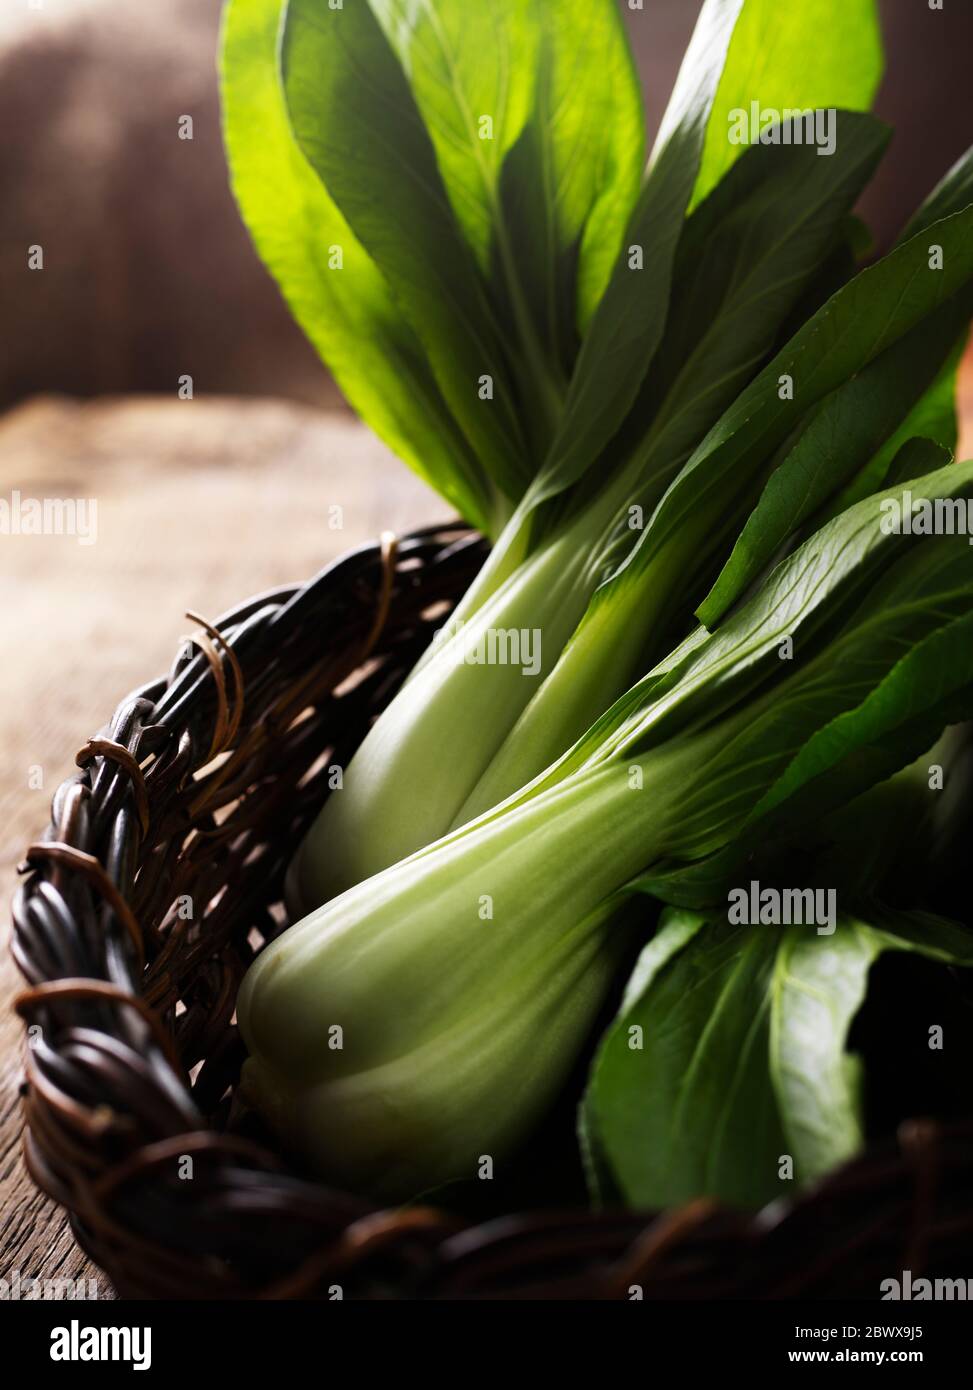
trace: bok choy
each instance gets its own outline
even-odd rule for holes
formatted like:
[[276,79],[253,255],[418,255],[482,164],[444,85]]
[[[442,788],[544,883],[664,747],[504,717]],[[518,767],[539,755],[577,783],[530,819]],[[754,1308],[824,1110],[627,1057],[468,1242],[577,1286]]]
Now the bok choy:
[[[564,7],[490,0],[471,29],[452,0],[429,0],[411,9],[357,0],[336,11],[316,0],[290,0],[278,37],[270,0],[233,0],[225,41],[228,146],[242,208],[286,291],[314,320],[323,352],[343,380],[344,304],[361,272],[361,313],[383,283],[452,417],[437,446],[460,433],[474,456],[461,484],[483,494],[474,507],[459,499],[456,468],[447,494],[496,539],[495,550],[438,643],[365,741],[294,861],[289,900],[298,914],[402,858],[504,798],[562,753],[687,627],[787,446],[859,373],[907,337],[897,359],[874,364],[887,407],[845,462],[848,482],[927,393],[926,361],[942,365],[967,323],[973,256],[965,214],[969,185],[960,177],[937,193],[934,229],[915,218],[909,239],[881,263],[854,275],[848,216],[883,153],[889,132],[862,111],[835,110],[833,152],[800,142],[800,117],[783,118],[766,141],[744,149],[727,141],[728,115],[741,100],[755,49],[788,53],[786,110],[827,99],[866,107],[875,87],[878,46],[872,4],[854,3],[822,37],[819,13],[725,0],[705,4],[641,184],[641,105],[623,32],[611,0]],[[282,261],[285,227],[256,182],[251,86],[277,114],[276,135],[300,175],[287,184],[313,211],[354,256],[348,268],[297,279]],[[736,455],[722,441],[756,405],[759,418]],[[947,239],[943,273],[928,271],[932,237]],[[529,660],[491,660],[515,636]],[[862,327],[836,351],[849,315]],[[790,374],[794,397],[779,402],[780,380]],[[330,295],[311,311],[311,281]],[[903,386],[904,370],[921,356],[920,370]],[[732,487],[719,459],[735,457]],[[842,479],[819,483],[826,502]],[[819,62],[795,61],[813,44]]]
[[[956,464],[955,376],[973,313],[973,154],[945,176],[885,255],[865,264],[868,235],[853,210],[886,151],[890,132],[868,112],[882,66],[875,0],[706,0],[647,163],[641,95],[615,0],[228,0],[222,54],[224,125],[233,189],[254,241],[293,311],[360,417],[492,544],[480,575],[363,742],[295,854],[286,890],[294,924],[259,955],[237,1001],[249,1100],[324,1177],[395,1200],[473,1174],[484,1156],[504,1166],[564,1088],[642,948],[619,1009],[595,1051],[580,1117],[581,1148],[595,1199],[660,1205],[701,1193],[753,1204],[825,1172],[862,1143],[860,1078],[846,1048],[873,962],[886,951],[973,965],[970,934],[932,909],[925,888],[948,846],[973,704],[973,550],[965,534],[883,524],[926,504],[958,517],[973,497],[973,463]],[[734,921],[733,894],[796,883],[835,896],[825,934]],[[891,905],[885,892],[906,824],[920,888]],[[755,100],[770,113],[749,143],[727,134]],[[931,791],[929,769],[949,764],[952,802]],[[827,125],[828,149],[804,137]]]
[[[947,724],[973,715],[973,554],[966,536],[907,537],[882,530],[882,502],[902,496],[893,488],[847,510],[800,546],[714,634],[700,628],[620,699],[560,761],[498,808],[317,910],[271,945],[250,969],[239,1000],[239,1022],[251,1054],[244,1076],[250,1094],[288,1140],[309,1154],[321,1172],[397,1198],[474,1171],[481,1154],[500,1162],[535,1122],[580,1050],[625,944],[615,913],[624,896],[638,891],[696,910],[719,904],[758,850],[785,843],[921,755]],[[973,496],[973,463],[947,466],[911,483],[914,497],[965,500]],[[784,643],[792,646],[794,661],[780,659]]]
[[[860,400],[867,397],[873,410],[842,443],[829,473],[820,471],[817,487],[825,500],[879,449],[922,396],[966,329],[973,304],[973,207],[947,217],[862,272],[829,299],[739,394],[671,479],[686,450],[679,437],[680,402],[658,414],[633,458],[647,460],[646,477],[635,485],[631,465],[622,466],[618,486],[603,484],[545,546],[538,548],[420,669],[374,727],[350,767],[343,792],[330,800],[301,850],[295,868],[299,904],[316,904],[496,804],[554,760],[679,635],[725,559],[734,566],[733,542],[763,491],[794,475],[806,505],[806,459],[820,457],[822,439],[834,440],[835,421],[851,413],[859,420]],[[512,666],[469,664],[485,632],[535,630],[543,655],[535,678]],[[775,545],[763,547],[764,565],[801,519],[789,503],[780,516]],[[929,270],[931,239],[945,247],[948,273]],[[650,514],[646,526],[633,533],[625,524],[633,506]],[[727,345],[715,343],[716,362],[701,354],[706,386]],[[800,383],[792,399],[781,395],[781,381]]]

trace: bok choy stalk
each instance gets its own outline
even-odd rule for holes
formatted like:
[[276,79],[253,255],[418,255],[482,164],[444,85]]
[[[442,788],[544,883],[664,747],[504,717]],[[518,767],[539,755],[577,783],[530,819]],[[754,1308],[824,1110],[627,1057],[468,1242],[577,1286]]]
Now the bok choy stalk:
[[[250,1098],[321,1173],[395,1198],[474,1172],[483,1154],[500,1163],[536,1122],[582,1047],[623,946],[612,920],[625,894],[637,889],[691,907],[713,905],[759,848],[835,811],[914,760],[948,724],[973,714],[973,551],[965,535],[907,536],[881,526],[885,503],[903,499],[896,488],[864,500],[822,528],[780,565],[714,634],[699,628],[614,705],[560,761],[502,805],[316,911],[267,948],[247,974],[239,999],[239,1021],[250,1052],[243,1079]],[[968,499],[973,493],[972,463],[941,468],[909,485],[915,499]]]
[[[737,565],[732,543],[751,508],[761,525],[765,478],[779,475],[801,501],[776,507],[774,542],[758,551],[764,565],[797,526],[815,493],[808,485],[809,466],[818,468],[817,493],[825,499],[886,443],[950,357],[973,309],[973,207],[944,218],[850,281],[820,308],[716,421],[664,493],[660,487],[685,457],[687,413],[699,425],[709,424],[707,409],[684,380],[665,396],[634,456],[649,461],[641,493],[635,490],[631,466],[586,503],[567,530],[520,565],[454,638],[425,662],[377,723],[352,762],[342,792],[328,801],[296,857],[291,880],[295,906],[318,904],[500,802],[556,759],[663,649],[703,597],[721,559]],[[532,680],[510,665],[465,664],[486,632],[536,629],[544,655]],[[709,373],[739,383],[725,362],[727,339],[704,335],[692,353],[702,370],[702,395],[714,399]],[[627,504],[648,502],[653,485],[661,496],[644,529],[634,535],[619,518]],[[947,248],[948,271],[930,270],[928,248],[931,239]],[[781,395],[781,380],[802,383],[793,399]],[[727,178],[747,176],[746,155]],[[777,276],[781,268],[772,256],[766,273]],[[761,566],[751,564],[744,577],[751,581]],[[720,576],[720,593],[729,593],[729,578]],[[733,598],[746,586],[737,574]],[[673,334],[686,331],[677,317]]]
[[[874,0],[850,0],[829,25],[759,0],[706,0],[641,187],[642,102],[613,0],[492,0],[473,15],[459,0],[423,0],[406,13],[379,0],[354,0],[339,9],[308,0],[230,0],[224,34],[223,83],[227,144],[235,191],[254,239],[297,314],[358,409],[408,461],[499,543],[458,617],[480,623],[464,635],[463,648],[475,648],[483,627],[536,631],[544,654],[535,677],[511,681],[506,672],[456,670],[456,648],[439,664],[443,688],[413,683],[412,708],[428,695],[427,719],[393,713],[354,771],[361,818],[350,812],[330,891],[436,837],[449,824],[573,630],[594,589],[632,541],[623,523],[632,507],[650,513],[681,463],[768,354],[779,330],[831,262],[852,205],[886,141],[882,128],[845,110],[836,152],[823,161],[809,145],[763,144],[744,152],[726,139],[728,115],[747,97],[755,53],[773,72],[764,95],[795,107],[867,107],[881,66]],[[359,824],[375,809],[370,782],[387,810],[368,830],[374,856],[355,860]],[[632,670],[601,691],[599,709],[626,685]],[[676,364],[644,389],[652,363]],[[641,663],[666,647],[661,627]],[[440,730],[430,762],[428,732],[435,718]],[[675,628],[661,591],[653,606]],[[414,793],[417,770],[424,789],[420,818]],[[369,778],[391,749],[399,758]],[[559,752],[584,724],[558,738]],[[489,112],[487,133],[472,113]]]

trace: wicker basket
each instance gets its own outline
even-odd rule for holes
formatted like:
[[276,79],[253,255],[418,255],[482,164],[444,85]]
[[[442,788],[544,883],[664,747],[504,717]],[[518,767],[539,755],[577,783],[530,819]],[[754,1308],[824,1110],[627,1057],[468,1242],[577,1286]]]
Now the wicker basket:
[[79,771],[57,791],[46,837],[28,849],[14,909],[14,953],[29,986],[16,1003],[28,1026],[25,1157],[36,1183],[68,1210],[76,1238],[126,1298],[274,1298],[335,1297],[408,1298],[629,1298],[633,1284],[647,1297],[876,1296],[880,1279],[898,1271],[958,1273],[973,1239],[973,1128],[916,1124],[800,1199],[751,1217],[702,1202],[663,1215],[547,1210],[474,1222],[426,1206],[388,1211],[306,1179],[272,1149],[228,1123],[244,1050],[233,1020],[237,987],[255,952],[285,926],[281,884],[290,852],[327,795],[327,766],[346,761],[483,561],[483,542],[463,527],[444,527],[355,551],[303,586],[257,596],[212,625],[201,620],[167,676],[134,692],[78,755]]

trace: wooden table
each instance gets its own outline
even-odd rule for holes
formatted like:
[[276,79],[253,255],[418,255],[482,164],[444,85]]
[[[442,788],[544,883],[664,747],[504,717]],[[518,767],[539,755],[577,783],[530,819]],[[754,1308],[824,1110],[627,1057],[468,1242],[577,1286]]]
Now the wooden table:
[[[15,884],[14,867],[27,843],[46,825],[49,797],[70,769],[77,748],[106,721],[119,697],[169,665],[189,608],[214,616],[251,592],[308,576],[330,559],[386,528],[402,530],[444,518],[447,508],[348,415],[329,415],[275,401],[129,399],[84,403],[38,398],[0,421],[0,496],[96,497],[98,504],[98,543],[86,547],[70,537],[0,537],[5,657],[0,668],[0,888],[6,904]],[[112,1296],[107,1279],[77,1250],[61,1210],[36,1191],[21,1164],[18,1085],[22,1068],[23,1028],[7,1006],[20,981],[7,955],[7,926],[0,944],[0,1277],[96,1278],[102,1298]],[[964,437],[958,456],[973,456],[973,354],[967,355],[961,386]],[[329,506],[343,508],[343,530],[329,529]]]

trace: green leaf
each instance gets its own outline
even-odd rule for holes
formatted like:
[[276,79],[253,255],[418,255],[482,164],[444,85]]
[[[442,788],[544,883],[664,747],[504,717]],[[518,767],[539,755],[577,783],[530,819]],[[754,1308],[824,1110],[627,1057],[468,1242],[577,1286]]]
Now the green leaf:
[[[539,176],[532,182],[528,224],[518,228],[504,204],[501,179],[510,165],[512,151],[523,146],[541,78],[542,27],[534,0],[488,0],[474,7],[456,0],[367,0],[398,58],[435,153],[435,161],[456,219],[484,277],[494,279],[487,287],[498,331],[504,335],[506,358],[512,375],[524,383],[519,402],[522,421],[533,448],[546,449],[563,390],[556,354],[538,330],[546,322],[547,302],[540,314],[533,314],[530,294],[535,285],[547,287],[557,256],[539,231],[552,217],[546,182]],[[439,254],[434,242],[421,249],[431,261]],[[524,259],[529,260],[531,275],[524,275]]]
[[907,950],[947,963],[973,966],[973,936],[959,926],[928,914],[875,912],[870,921],[839,912],[832,934],[809,926],[730,925],[725,918],[670,910],[636,965],[617,1019],[606,1032],[593,1065],[583,1105],[588,1142],[597,1147],[602,1171],[631,1206],[659,1207],[706,1195],[731,1204],[754,1206],[793,1192],[793,1181],[780,1175],[781,1158],[791,1155],[798,1184],[819,1178],[860,1150],[863,1136],[860,1063],[845,1050],[851,1023],[864,1001],[870,967],[884,950]]
[[973,935],[957,925],[926,913],[917,913],[877,914],[874,925],[856,916],[841,915],[831,936],[809,935],[799,929],[784,929],[780,934],[771,988],[770,1070],[789,1150],[795,1157],[796,1176],[802,1181],[819,1178],[860,1151],[863,1141],[860,1066],[846,1050],[850,1026],[865,998],[870,967],[885,950],[906,950],[949,964],[973,966]]
[[[779,658],[780,645],[789,637],[802,658],[811,650],[815,633],[833,641],[845,625],[859,635],[873,614],[858,606],[879,573],[887,575],[875,601],[877,615],[892,621],[901,613],[890,601],[901,586],[905,614],[911,614],[907,583],[893,589],[889,573],[901,565],[912,583],[924,576],[932,591],[952,580],[941,572],[943,564],[963,564],[973,553],[961,537],[953,547],[937,547],[935,535],[922,547],[882,525],[891,503],[901,501],[900,489],[892,488],[859,503],[813,535],[775,568],[752,597],[711,634],[699,629],[624,698],[638,710],[631,722],[616,719],[625,748],[656,743],[685,731],[700,715],[711,720],[759,682],[764,672],[785,673],[790,669]],[[915,498],[966,499],[973,493],[973,462],[946,466],[919,479],[913,486]],[[924,445],[932,458],[939,458],[937,445]],[[929,572],[923,576],[912,574],[916,566]],[[647,695],[639,709],[641,688]]]
[[604,1036],[594,1063],[584,1103],[588,1127],[625,1201],[635,1207],[670,1206],[700,1196],[713,1196],[732,1204],[752,1206],[789,1189],[776,1179],[779,1155],[786,1150],[775,1100],[768,1082],[769,987],[773,963],[771,941],[761,930],[733,929],[688,912],[669,912],[638,961],[618,1018]]
[[[498,520],[496,495],[444,401],[418,339],[395,302],[381,274],[354,235],[300,151],[290,129],[277,74],[277,36],[284,0],[230,0],[224,15],[221,58],[221,81],[224,133],[234,193],[256,249],[278,283],[292,313],[332,372],[353,408],[402,459],[476,525],[491,531]],[[331,266],[331,247],[341,247],[343,268]]]
[[523,382],[520,401],[534,449],[542,455],[548,446],[577,349],[579,309],[585,322],[600,296],[639,188],[644,150],[644,121],[640,89],[623,29],[613,0],[564,0],[554,10],[542,0],[487,0],[473,7],[461,0],[371,0],[372,7],[397,53],[435,149],[437,163],[455,213],[484,273],[489,274],[490,290],[514,375]]
[[[908,441],[916,437],[928,438],[950,449],[954,449],[958,438],[956,391],[958,373],[968,337],[968,322],[963,322],[953,349],[933,382],[918,399],[901,424],[856,477],[820,515],[819,521],[826,520],[882,486],[893,461]],[[973,204],[973,148],[951,168],[913,216],[900,239],[900,244],[925,231],[935,223]]]
[[[930,269],[926,236],[915,238],[860,274],[830,299],[751,383],[707,435],[671,485],[622,568],[611,578],[610,584],[637,584],[643,571],[687,526],[707,535],[714,549],[737,533],[741,501],[745,507],[750,495],[748,486],[815,405],[892,346],[931,313],[958,293],[973,276],[973,207],[935,224],[935,236],[945,253],[944,270]],[[792,396],[785,388],[793,382]]]
[[852,482],[838,494],[820,516],[822,523],[888,483],[906,480],[900,470],[893,476],[893,468],[901,469],[904,463],[903,451],[916,438],[930,440],[951,453],[955,448],[958,438],[956,392],[959,369],[965,350],[968,333],[965,327],[935,378],[915,403],[902,422],[886,440]]
[[[724,730],[720,748],[708,758],[706,780],[686,790],[676,827],[670,831],[671,858],[640,875],[638,886],[667,902],[699,907],[717,903],[749,857],[772,852],[780,842],[801,843],[804,829],[898,771],[930,748],[945,727],[973,716],[973,553],[966,534],[910,537],[881,529],[894,489],[839,516],[773,572],[754,597],[706,641],[695,645],[648,683],[648,707],[635,711],[601,750],[618,746],[625,754],[717,719]],[[968,501],[973,491],[973,464],[949,466],[908,486],[915,499]],[[793,644],[789,658],[779,659],[785,639]]]
[[846,234],[846,214],[864,190],[887,146],[890,130],[871,116],[842,111],[836,116],[837,148],[833,157],[821,160],[808,145],[758,146],[748,150],[688,221],[678,247],[669,319],[655,368],[646,383],[625,434],[646,428],[638,418],[644,409],[649,429],[645,450],[681,464],[766,360],[780,327],[809,282]]
[[[518,279],[519,258],[536,245],[545,245],[544,276],[549,276],[562,258],[570,258],[572,289],[577,269],[581,315],[586,320],[601,294],[638,191],[644,155],[644,120],[641,92],[623,25],[613,0],[562,0],[553,8],[544,0],[482,0],[474,6],[459,0],[371,0],[372,6],[402,64],[435,149],[440,172],[465,236],[485,272],[497,250],[506,276]],[[502,172],[516,146],[532,132],[536,138],[536,165],[543,219],[530,227],[530,244],[511,239],[500,198]]]
[[[325,0],[289,0],[282,41],[283,80],[287,107],[298,143],[358,238],[380,269],[420,339],[443,394],[483,466],[511,498],[519,495],[532,473],[516,397],[499,334],[474,255],[464,239],[439,172],[435,150],[399,62],[366,0],[346,0],[342,9],[331,9]],[[480,381],[485,375],[492,379],[493,399],[480,399]]]
[[731,113],[739,109],[748,111],[755,100],[763,110],[830,108],[869,109],[880,79],[883,65],[880,29],[874,0],[803,0],[797,5],[782,6],[778,0],[747,0],[737,25],[707,127],[705,146],[693,196],[694,206],[715,187],[745,146],[730,143]]
[[973,203],[973,146],[951,168],[909,221],[900,240],[905,241],[927,230],[937,222]]
[[[519,137],[530,115],[536,80],[538,33],[533,0],[485,0],[472,6],[451,0],[369,0],[370,6],[400,62],[433,145],[441,177],[460,226],[483,271],[488,270],[491,245],[497,230],[499,179],[503,161]],[[490,122],[484,134],[483,118]]]
[[550,351],[562,347],[562,363],[570,372],[577,349],[577,333],[585,330],[601,298],[619,254],[623,234],[639,192],[644,159],[644,117],[641,92],[624,28],[613,0],[564,0],[556,6],[533,0],[539,39],[534,102],[528,124],[504,165],[502,189],[509,220],[508,247],[498,249],[513,268],[506,278],[519,281],[522,292],[533,300],[538,334]]
[[[651,363],[663,333],[676,247],[702,155],[705,125],[743,0],[706,0],[685,56],[651,156],[648,175],[625,235],[623,248],[584,339],[566,401],[560,427],[544,465],[528,496],[535,505],[555,495],[583,474],[622,424]],[[633,260],[631,248],[638,248],[640,261]]]
[[[774,815],[778,826],[808,815],[809,805],[822,812],[851,798],[921,754],[947,725],[972,716],[970,686],[973,676],[973,613],[949,616],[970,602],[955,572],[963,541],[937,545],[946,563],[927,576],[908,571],[916,589],[884,597],[868,624],[856,625],[844,643],[829,652],[829,659],[849,662],[840,680],[846,690],[854,680],[873,683],[859,705],[844,709],[814,731],[783,773],[756,805],[741,833],[753,837],[759,824]],[[878,653],[889,648],[903,653],[879,680],[874,679]],[[896,601],[912,621],[906,626],[896,612]],[[937,580],[924,594],[919,581]]]
[[[774,470],[711,591],[696,611],[700,621],[712,629],[792,534],[827,501],[834,491],[871,461],[875,487],[880,487],[892,458],[884,442],[898,437],[897,429],[910,414],[913,434],[919,418],[917,403],[940,402],[928,393],[954,355],[958,332],[967,326],[973,302],[967,293],[957,297],[887,350],[825,399],[780,465]],[[864,485],[861,496],[874,489]]]

